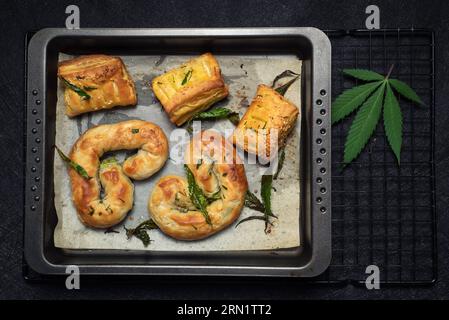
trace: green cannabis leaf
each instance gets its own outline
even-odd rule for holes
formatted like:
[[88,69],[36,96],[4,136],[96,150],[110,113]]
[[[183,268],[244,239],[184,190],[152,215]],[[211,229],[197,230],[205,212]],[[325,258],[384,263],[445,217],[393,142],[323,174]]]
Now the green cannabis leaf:
[[272,213],[271,204],[271,192],[273,179],[273,175],[264,175],[262,176],[261,187],[262,185],[261,192],[261,196],[265,209],[265,215],[271,217],[277,217]]
[[85,179],[91,179],[86,170],[80,165],[72,160],[67,156],[56,146],[55,147],[59,155],[64,162],[65,162],[72,168],[81,176]]
[[128,239],[129,239],[134,236],[142,241],[146,248],[149,244],[151,240],[147,232],[148,231],[153,229],[157,229],[159,228],[155,222],[151,219],[149,219],[139,224],[136,228],[132,228],[128,229],[125,226],[126,235]]
[[399,163],[400,163],[400,154],[402,142],[402,115],[400,107],[398,102],[391,88],[390,84],[388,84],[385,99],[385,104],[383,112],[384,126],[387,138],[390,145]]
[[[63,82],[67,85],[66,86],[78,94],[82,99],[83,100],[88,100],[92,97],[90,95],[85,92],[85,91],[73,84],[68,81],[64,78],[62,78]],[[89,89],[92,90],[97,88],[92,88],[94,89]],[[86,90],[88,90],[87,88]]]
[[423,102],[412,88],[402,81],[389,78],[395,65],[392,65],[388,73],[385,77],[378,73],[369,70],[361,69],[344,69],[343,73],[354,78],[369,82],[362,85],[354,87],[343,92],[334,100],[331,115],[333,125],[358,109],[357,113],[351,125],[346,139],[343,160],[345,166],[357,157],[363,149],[374,132],[382,114],[387,139],[400,165],[400,157],[402,141],[402,113],[397,99],[393,91],[393,89],[399,94],[417,104],[423,105]]
[[270,228],[273,224],[270,218],[277,218],[277,216],[272,213],[271,204],[271,191],[272,187],[273,175],[263,175],[261,181],[261,194],[262,202],[251,192],[248,190],[245,197],[245,203],[244,205],[252,209],[263,213],[263,215],[258,215],[250,216],[246,218],[241,220],[237,223],[235,227],[238,227],[242,223],[247,221],[256,220],[261,220],[265,222],[265,234],[270,233]]
[[202,190],[197,184],[195,180],[194,176],[190,169],[187,165],[183,165],[186,173],[188,184],[189,198],[190,196],[191,201],[195,206],[203,215],[207,223],[212,227],[212,223],[210,219],[209,215],[207,211],[208,199],[204,194]]
[[378,73],[369,70],[361,69],[344,69],[343,72],[345,74],[361,80],[368,81],[380,80],[384,80],[384,76]]
[[385,83],[383,83],[380,88],[365,101],[356,116],[349,130],[345,144],[344,157],[344,162],[345,164],[349,163],[358,156],[362,149],[365,145],[374,131],[381,114],[382,106],[382,100],[384,95]]
[[185,75],[182,81],[181,85],[185,85],[190,79],[192,75],[193,70],[189,70]]
[[236,126],[240,120],[239,114],[238,113],[226,108],[221,107],[217,107],[217,108],[211,110],[198,113],[191,118],[188,122],[187,125],[186,129],[190,134],[192,131],[192,124],[194,120],[208,120],[227,119]]
[[281,79],[288,77],[294,77],[299,76],[299,74],[290,70],[286,70],[276,76],[273,81],[271,87],[274,88],[277,82]]
[[410,100],[417,103],[422,105],[424,104],[417,94],[416,94],[414,90],[405,83],[399,80],[395,79],[390,79],[389,82],[394,89],[400,94]]
[[[285,70],[285,71],[275,77],[272,84],[272,88],[277,92],[283,96],[284,96],[286,92],[289,88],[300,76],[299,74],[294,72],[290,70]],[[275,87],[277,82],[282,79],[289,77],[293,77],[293,78],[284,84],[276,88],[275,88]]]
[[98,89],[96,88],[98,87],[88,86],[83,86],[83,89],[87,91],[90,91]]
[[274,180],[277,180],[278,176],[279,175],[281,170],[282,170],[285,159],[285,148],[281,148],[278,152],[278,162],[276,171],[274,175]]
[[249,208],[263,213],[265,212],[265,208],[261,201],[257,198],[257,196],[250,191],[248,190],[245,196],[245,200],[244,205]]
[[355,87],[351,89],[347,90],[337,97],[332,106],[331,114],[332,124],[337,122],[344,118],[351,113],[363,103],[369,95],[375,91],[381,84],[381,81],[376,81],[376,82],[363,85]]

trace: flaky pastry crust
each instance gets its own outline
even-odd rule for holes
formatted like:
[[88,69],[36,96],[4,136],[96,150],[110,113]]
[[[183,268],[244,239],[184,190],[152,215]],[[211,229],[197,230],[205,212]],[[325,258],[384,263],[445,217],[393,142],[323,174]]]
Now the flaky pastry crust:
[[152,87],[153,91],[167,113],[171,121],[179,126],[189,120],[197,113],[205,110],[228,95],[228,89],[223,80],[219,64],[211,53],[207,53],[189,61],[177,68],[171,70],[157,77],[152,80]]
[[[120,58],[104,55],[84,55],[73,59],[60,62],[58,69],[58,76],[65,85],[64,100],[66,108],[66,113],[69,117],[73,117],[83,113],[120,106],[131,106],[137,104],[137,97],[135,88],[132,80],[127,71],[125,66]],[[78,90],[82,90],[81,94]]]
[[255,96],[246,112],[235,129],[231,138],[234,144],[249,153],[254,154],[267,161],[271,159],[276,153],[278,149],[284,147],[287,136],[294,127],[299,114],[299,109],[293,104],[273,89],[265,85],[259,85]]
[[183,177],[170,175],[162,178],[158,181],[151,194],[148,203],[148,208],[151,216],[154,221],[164,233],[174,238],[182,240],[195,240],[205,238],[222,230],[234,222],[239,216],[243,207],[248,185],[243,164],[236,153],[235,148],[218,133],[208,130],[194,137],[188,146],[186,152],[186,162],[198,185],[209,199],[217,199],[210,200],[207,211],[211,221],[211,225],[207,223],[205,217],[193,204],[190,198],[187,180]]
[[[128,177],[137,180],[146,179],[161,169],[168,158],[168,140],[160,127],[152,123],[140,120],[130,120],[114,124],[100,125],[86,131],[76,142],[72,148],[69,156],[71,160],[83,167],[91,178],[87,179],[78,174],[74,169],[70,168],[69,173],[71,180],[72,198],[80,220],[87,226],[99,228],[108,228],[122,221],[133,204],[133,186]],[[106,151],[139,149],[136,154],[126,159],[122,166],[115,162],[100,164],[100,158]],[[104,188],[105,194],[104,199],[100,198],[101,183]],[[100,180],[98,182],[98,172]]]

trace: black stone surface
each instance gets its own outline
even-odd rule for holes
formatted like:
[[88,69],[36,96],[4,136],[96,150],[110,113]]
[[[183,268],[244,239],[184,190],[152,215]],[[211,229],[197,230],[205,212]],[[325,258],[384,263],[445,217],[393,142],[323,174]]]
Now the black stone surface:
[[[401,298],[406,299],[449,298],[449,217],[446,213],[449,200],[448,167],[449,147],[448,112],[449,84],[448,34],[449,24],[449,3],[445,1],[311,1],[166,1],[9,1],[1,0],[0,5],[2,31],[0,35],[0,108],[2,115],[0,119],[0,161],[2,165],[0,171],[0,298],[52,299],[71,298],[85,299],[100,298],[148,299],[193,298],[205,299],[214,298],[235,299],[239,298],[331,299],[386,299]],[[236,279],[164,279],[152,278],[144,282],[108,279],[99,282],[81,279],[81,290],[66,290],[63,281],[38,283],[28,283],[22,277],[22,259],[23,155],[23,146],[24,38],[27,31],[36,30],[46,27],[64,27],[66,17],[65,7],[70,4],[77,4],[81,11],[81,27],[167,27],[312,26],[324,29],[343,29],[364,28],[366,5],[377,4],[381,11],[381,28],[430,28],[435,31],[436,81],[436,157],[439,271],[437,284],[426,287],[387,287],[371,291],[358,287],[305,285],[296,281],[272,279],[264,280]]]

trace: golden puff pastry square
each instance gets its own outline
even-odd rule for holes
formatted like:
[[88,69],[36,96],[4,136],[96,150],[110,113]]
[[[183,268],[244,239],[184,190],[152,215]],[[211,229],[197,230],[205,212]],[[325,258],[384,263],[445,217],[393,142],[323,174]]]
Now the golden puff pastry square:
[[265,85],[259,85],[255,96],[245,114],[238,124],[231,137],[234,144],[249,153],[257,155],[258,157],[269,161],[276,153],[278,148],[283,147],[289,133],[294,127],[299,114],[299,111],[297,107],[273,89]]
[[66,114],[71,117],[84,113],[104,109],[109,109],[118,106],[128,106],[135,105],[137,101],[136,91],[133,82],[120,58],[104,55],[85,55],[73,59],[60,62],[58,69],[58,76],[65,86],[64,98],[66,109]]
[[217,61],[211,53],[207,53],[190,60],[179,67],[171,70],[153,79],[152,84],[152,88],[156,96],[164,108],[170,119],[174,123],[179,126],[186,122],[199,112],[206,110],[215,103],[224,98],[228,95],[228,87],[226,86],[222,77],[220,67]]

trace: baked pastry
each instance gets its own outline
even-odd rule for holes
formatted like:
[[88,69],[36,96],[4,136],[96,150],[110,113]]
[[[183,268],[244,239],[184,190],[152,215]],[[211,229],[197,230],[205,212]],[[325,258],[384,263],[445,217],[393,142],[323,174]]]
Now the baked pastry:
[[65,85],[64,99],[66,108],[66,114],[71,117],[87,112],[103,109],[109,109],[116,106],[128,106],[137,104],[137,98],[135,88],[133,82],[120,58],[104,55],[85,55],[69,60],[60,62],[58,69],[58,76]]
[[171,70],[157,77],[152,80],[152,88],[156,96],[164,108],[172,122],[179,126],[189,120],[197,113],[205,110],[218,101],[224,99],[228,94],[228,89],[221,75],[221,71],[218,63],[211,53],[207,53],[189,61],[177,68]]
[[255,96],[246,112],[233,132],[232,139],[233,143],[249,153],[255,154],[260,158],[269,161],[276,153],[278,148],[283,147],[290,131],[294,128],[299,112],[297,107],[273,89],[265,85],[259,85]]
[[[137,180],[146,179],[161,169],[168,157],[168,141],[163,131],[155,124],[140,120],[131,120],[117,123],[97,126],[86,131],[76,142],[72,148],[69,157],[72,161],[82,167],[90,178],[83,177],[79,172],[72,168],[68,169],[71,180],[72,198],[80,220],[88,226],[99,228],[108,228],[122,221],[133,204],[133,186],[128,177]],[[139,149],[137,153],[124,161],[122,167],[114,161],[105,161],[100,165],[100,158],[105,152],[119,150]],[[101,200],[100,196],[100,182],[104,189],[105,195]],[[98,172],[100,166],[99,174],[100,181],[98,181]]]
[[153,220],[159,227],[162,232],[174,238],[182,240],[193,240],[205,238],[225,228],[234,222],[240,216],[248,186],[243,164],[239,158],[234,147],[225,138],[215,131],[208,130],[202,132],[194,137],[187,148],[185,157],[187,172],[205,196],[207,216],[195,206],[190,194],[189,181],[183,177],[170,175],[162,178],[157,182],[150,196],[148,203],[148,209]]

